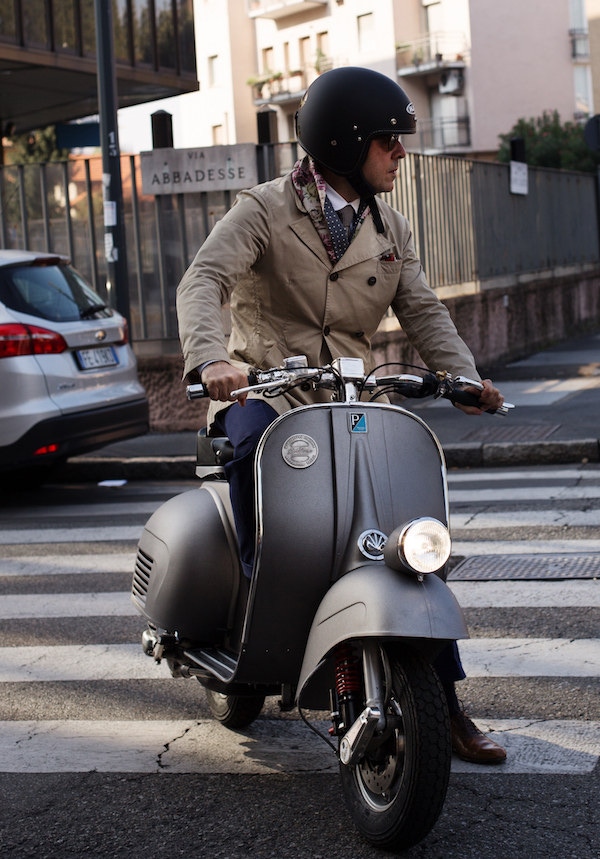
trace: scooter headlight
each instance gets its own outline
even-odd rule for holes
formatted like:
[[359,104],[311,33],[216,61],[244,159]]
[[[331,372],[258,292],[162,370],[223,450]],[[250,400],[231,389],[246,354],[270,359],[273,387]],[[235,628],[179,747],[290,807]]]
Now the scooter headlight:
[[424,517],[415,520],[393,531],[388,538],[384,551],[385,563],[393,569],[410,571],[419,575],[438,572],[449,559],[451,548],[451,541],[447,527],[435,518]]

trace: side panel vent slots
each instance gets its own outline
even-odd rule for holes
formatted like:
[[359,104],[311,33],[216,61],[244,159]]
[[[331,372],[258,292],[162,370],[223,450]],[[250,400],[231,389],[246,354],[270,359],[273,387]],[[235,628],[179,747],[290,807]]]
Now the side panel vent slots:
[[154,561],[152,557],[147,554],[140,548],[138,548],[135,565],[132,587],[132,597],[143,607],[145,603]]

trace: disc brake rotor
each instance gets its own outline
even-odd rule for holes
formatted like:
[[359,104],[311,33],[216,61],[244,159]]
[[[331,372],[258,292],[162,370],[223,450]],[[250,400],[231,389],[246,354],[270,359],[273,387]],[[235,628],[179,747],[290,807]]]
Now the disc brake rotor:
[[392,735],[381,747],[379,754],[367,754],[358,766],[365,787],[374,794],[387,794],[397,775],[402,768],[404,755],[404,736],[395,730]]

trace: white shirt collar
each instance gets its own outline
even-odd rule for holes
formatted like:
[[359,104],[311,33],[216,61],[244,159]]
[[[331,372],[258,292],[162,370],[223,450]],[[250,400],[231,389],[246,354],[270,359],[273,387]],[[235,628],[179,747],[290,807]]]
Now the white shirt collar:
[[336,212],[348,205],[352,205],[355,211],[358,212],[360,201],[360,196],[349,202],[345,199],[326,182],[326,194]]

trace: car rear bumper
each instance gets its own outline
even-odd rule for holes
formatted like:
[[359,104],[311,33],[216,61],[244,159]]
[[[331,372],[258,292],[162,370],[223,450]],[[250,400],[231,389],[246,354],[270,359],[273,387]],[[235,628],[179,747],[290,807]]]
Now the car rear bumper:
[[[26,467],[47,465],[100,448],[114,442],[146,434],[149,429],[149,408],[147,398],[135,400],[107,407],[62,415],[42,421],[34,426],[15,443],[0,448],[0,471],[8,471]],[[42,448],[49,448],[48,452],[36,454]]]

